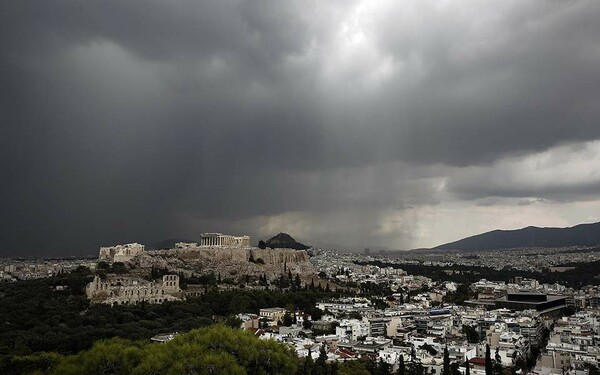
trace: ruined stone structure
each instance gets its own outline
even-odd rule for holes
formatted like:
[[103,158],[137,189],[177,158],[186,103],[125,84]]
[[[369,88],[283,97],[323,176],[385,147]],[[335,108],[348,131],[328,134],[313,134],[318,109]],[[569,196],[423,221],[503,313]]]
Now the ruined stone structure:
[[149,303],[160,303],[168,301],[176,301],[181,300],[182,292],[179,286],[179,276],[175,275],[166,275],[162,277],[162,282],[158,281],[154,281],[150,282],[141,278],[131,277],[110,276],[103,280],[98,275],[86,287],[86,296],[93,302],[113,305],[124,304],[136,304],[145,301]]
[[204,247],[233,247],[242,248],[250,246],[250,237],[246,235],[242,236],[225,235],[221,233],[202,233],[199,246]]
[[141,275],[150,271],[152,267],[169,270],[174,273],[181,273],[187,276],[211,274],[221,274],[223,278],[231,278],[235,280],[241,280],[246,275],[253,276],[266,275],[274,278],[280,276],[286,269],[294,273],[307,278],[316,274],[316,270],[310,261],[308,253],[303,250],[278,249],[237,248],[229,247],[200,247],[196,248],[181,248],[166,250],[148,251],[134,258],[130,263],[133,267],[133,272],[137,272]]
[[109,263],[120,262],[126,262],[130,260],[135,256],[144,253],[144,245],[137,243],[131,243],[129,244],[118,245],[107,247],[101,247],[99,251],[99,261],[104,261]]
[[193,248],[197,248],[198,246],[198,244],[194,242],[178,242],[175,244],[176,248],[180,249]]

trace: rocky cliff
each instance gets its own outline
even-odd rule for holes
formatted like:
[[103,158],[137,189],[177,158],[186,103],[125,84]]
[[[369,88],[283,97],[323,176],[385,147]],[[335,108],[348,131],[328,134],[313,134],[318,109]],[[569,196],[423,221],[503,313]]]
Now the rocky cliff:
[[265,274],[270,277],[279,276],[286,266],[293,274],[300,274],[305,277],[316,274],[314,267],[309,261],[309,256],[306,251],[283,249],[207,248],[193,248],[191,249],[179,249],[148,251],[133,258],[129,263],[132,268],[142,271],[149,270],[153,267],[160,268],[165,268],[172,272],[182,272],[188,276],[194,274],[199,275],[213,273],[220,273],[225,278],[239,279],[246,275],[253,276],[259,276]]

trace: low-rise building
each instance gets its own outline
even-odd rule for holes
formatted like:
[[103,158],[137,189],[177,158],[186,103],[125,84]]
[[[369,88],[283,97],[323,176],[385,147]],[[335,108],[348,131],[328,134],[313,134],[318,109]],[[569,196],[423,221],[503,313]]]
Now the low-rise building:
[[284,316],[286,312],[285,308],[278,307],[275,307],[271,308],[264,308],[259,310],[259,316],[262,318],[266,318],[275,322],[282,321]]

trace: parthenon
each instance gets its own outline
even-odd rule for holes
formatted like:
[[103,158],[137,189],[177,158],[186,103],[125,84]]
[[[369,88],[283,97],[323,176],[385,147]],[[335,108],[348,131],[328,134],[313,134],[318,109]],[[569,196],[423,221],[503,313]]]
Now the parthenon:
[[226,235],[221,233],[202,233],[201,236],[199,246],[204,247],[250,247],[250,236],[245,235],[241,236]]

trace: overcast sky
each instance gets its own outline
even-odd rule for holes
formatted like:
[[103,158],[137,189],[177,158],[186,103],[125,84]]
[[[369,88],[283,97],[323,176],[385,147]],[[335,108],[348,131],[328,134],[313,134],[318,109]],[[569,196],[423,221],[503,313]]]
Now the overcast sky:
[[171,1],[155,0],[53,1],[1,0],[0,13],[0,255],[65,255],[94,254],[99,246],[134,241],[148,244],[171,237],[197,240],[202,231],[252,235],[254,243],[284,230],[301,241],[359,249],[363,247],[401,249],[433,246],[492,229],[513,229],[525,226],[568,226],[600,219],[600,1],[508,1],[453,0],[375,1]]

